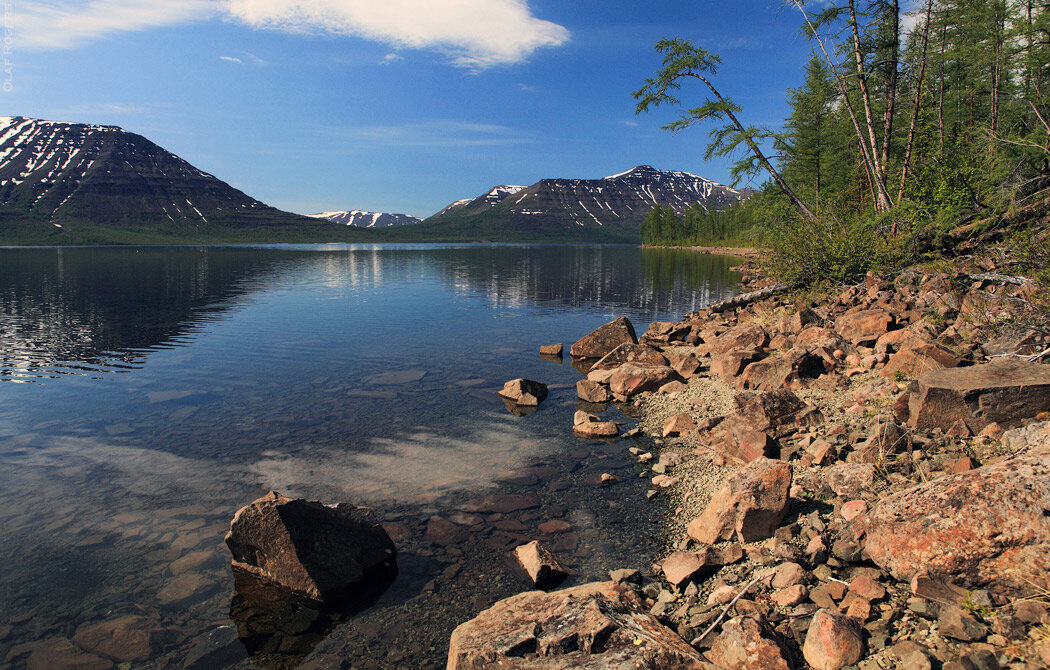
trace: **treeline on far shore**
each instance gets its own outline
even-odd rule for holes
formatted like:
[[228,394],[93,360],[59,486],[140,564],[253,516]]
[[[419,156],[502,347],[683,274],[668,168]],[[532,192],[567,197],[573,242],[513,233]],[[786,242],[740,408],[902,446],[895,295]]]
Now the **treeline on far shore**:
[[802,30],[814,44],[801,87],[787,91],[791,113],[778,132],[746,125],[746,111],[717,89],[718,56],[683,40],[663,40],[656,48],[664,57],[663,68],[636,93],[639,112],[659,104],[680,104],[682,84],[702,82],[711,96],[666,128],[675,132],[699,122],[716,122],[706,157],[737,155],[734,177],[763,175],[770,178],[753,198],[721,211],[653,209],[641,227],[642,243],[653,245],[728,245],[768,247],[774,270],[793,284],[852,280],[869,270],[891,271],[969,241],[970,248],[994,238],[1006,241],[1018,264],[1050,278],[1050,5],[1024,0],[926,0],[906,16],[896,0],[840,0],[809,14],[809,4],[794,3]]

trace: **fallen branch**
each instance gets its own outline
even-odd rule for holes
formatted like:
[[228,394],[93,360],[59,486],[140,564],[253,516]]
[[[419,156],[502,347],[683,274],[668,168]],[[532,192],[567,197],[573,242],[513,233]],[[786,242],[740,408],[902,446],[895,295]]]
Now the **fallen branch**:
[[721,623],[727,613],[744,594],[753,586],[764,579],[768,577],[773,573],[772,569],[761,572],[738,593],[725,607],[720,614],[712,624],[698,636],[694,637],[690,644],[695,645],[702,640]]
[[991,355],[987,358],[1001,358],[1010,357],[1019,358],[1028,362],[1034,362],[1044,357],[1050,356],[1050,348],[1036,354],[1028,355],[1016,353],[1008,353]]
[[706,308],[712,314],[723,312],[728,310],[745,306],[779,293],[787,291],[789,287],[783,284],[778,284],[767,288],[752,292],[738,295],[731,298],[714,303]]
[[983,273],[979,274],[969,274],[968,279],[976,281],[988,281],[999,284],[1023,285],[1029,281],[1031,281],[1023,277],[1010,276],[997,273]]

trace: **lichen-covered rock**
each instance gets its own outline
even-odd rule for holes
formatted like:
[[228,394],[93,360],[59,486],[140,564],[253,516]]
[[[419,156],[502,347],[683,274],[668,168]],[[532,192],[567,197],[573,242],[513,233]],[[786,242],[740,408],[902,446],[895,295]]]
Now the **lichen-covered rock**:
[[235,515],[225,541],[232,554],[232,568],[245,572],[288,591],[321,602],[338,600],[362,580],[369,569],[392,564],[397,549],[370,509],[345,503],[330,507],[319,502],[288,498],[272,491],[242,508]]
[[668,366],[639,365],[632,363],[626,363],[615,369],[609,379],[609,386],[612,393],[625,397],[633,396],[644,391],[656,391],[665,384],[680,379],[676,371]]
[[863,545],[870,559],[903,582],[922,572],[952,576],[954,580],[968,587],[994,587],[1004,592],[1029,595],[1050,573],[1050,449],[1039,449],[1028,454],[916,486],[883,499],[864,517],[858,518],[859,528],[864,532]]
[[570,347],[570,355],[575,357],[600,359],[622,344],[627,343],[637,344],[638,340],[630,320],[625,317],[620,317],[601,326],[579,340]]
[[823,608],[815,614],[807,632],[803,648],[803,654],[807,663],[816,670],[839,670],[860,660],[864,652],[864,641],[859,630],[848,617]]
[[625,363],[634,363],[642,365],[648,365],[665,366],[669,365],[668,359],[657,350],[647,345],[628,342],[624,342],[611,351],[591,366],[591,370],[614,369]]
[[736,617],[723,624],[721,633],[715,640],[707,657],[723,670],[792,670],[788,661],[789,655],[775,633],[770,628],[751,617]]
[[736,537],[746,543],[770,537],[786,514],[792,477],[792,468],[790,464],[780,461],[759,457],[727,478],[722,488],[715,494],[702,514],[688,525],[687,532],[690,537],[704,543],[711,544]]
[[602,403],[609,402],[612,398],[608,391],[600,384],[589,379],[580,379],[576,385],[578,398],[586,402],[595,403]]
[[886,311],[879,309],[850,311],[836,320],[835,329],[840,335],[855,345],[873,345],[879,337],[891,330],[895,322],[894,317]]
[[664,670],[717,670],[682,639],[647,612],[641,598],[628,586],[611,582],[597,582],[548,593],[536,591],[519,594],[500,601],[471,620],[458,626],[451,634],[447,670],[475,670],[495,668],[547,670],[579,668],[660,668]]

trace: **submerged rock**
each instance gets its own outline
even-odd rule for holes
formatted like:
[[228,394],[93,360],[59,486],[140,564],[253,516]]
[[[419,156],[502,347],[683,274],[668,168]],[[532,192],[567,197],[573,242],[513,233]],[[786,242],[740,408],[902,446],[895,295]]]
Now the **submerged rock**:
[[497,395],[520,406],[533,407],[537,406],[549,395],[547,386],[539,382],[522,378],[507,381],[503,388]]
[[609,582],[597,582],[548,593],[536,591],[519,594],[500,601],[471,620],[458,626],[450,638],[447,670],[470,670],[491,667],[529,669],[594,668],[659,668],[663,670],[696,669],[715,669],[688,644],[647,612],[639,595],[626,585]]
[[225,539],[233,558],[232,567],[278,586],[290,592],[321,602],[338,600],[348,595],[365,577],[369,570],[392,564],[397,552],[395,546],[370,509],[345,503],[330,507],[319,502],[288,498],[273,491],[241,508],[235,515]]

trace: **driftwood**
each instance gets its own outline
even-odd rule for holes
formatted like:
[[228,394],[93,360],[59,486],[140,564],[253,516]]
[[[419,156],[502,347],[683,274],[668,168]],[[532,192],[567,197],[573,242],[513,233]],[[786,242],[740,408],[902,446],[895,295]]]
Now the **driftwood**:
[[735,296],[731,298],[714,303],[706,308],[711,314],[718,313],[745,306],[779,293],[787,291],[790,288],[784,284],[776,284],[776,285],[756,291]]
[[995,273],[982,273],[980,274],[972,274],[968,275],[968,279],[974,281],[987,281],[998,284],[1022,285],[1030,281],[1023,277],[1012,276]]

